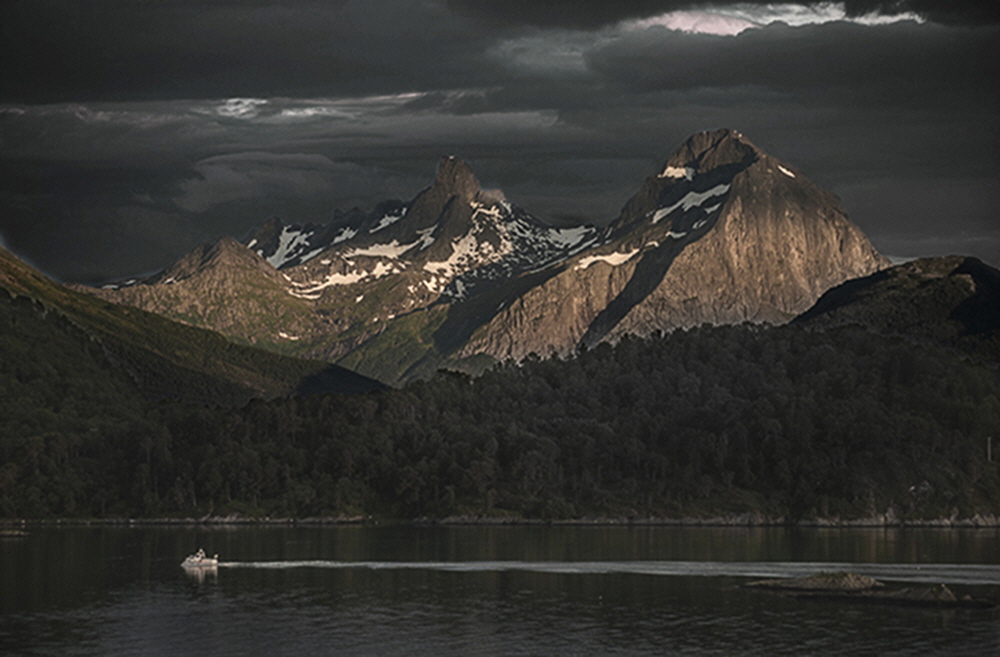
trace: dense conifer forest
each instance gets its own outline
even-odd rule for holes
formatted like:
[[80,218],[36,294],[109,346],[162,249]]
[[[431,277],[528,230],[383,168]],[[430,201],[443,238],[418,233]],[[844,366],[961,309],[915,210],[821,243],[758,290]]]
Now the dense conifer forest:
[[63,319],[19,336],[12,318],[0,376],[0,518],[193,517],[239,513],[246,517],[366,516],[400,518],[464,516],[557,519],[589,517],[673,518],[753,511],[771,518],[862,517],[892,509],[900,517],[933,518],[1000,512],[1000,480],[996,463],[987,461],[987,437],[1000,435],[1000,391],[995,367],[970,362],[952,351],[884,338],[852,326],[823,332],[796,327],[707,327],[602,345],[567,359],[530,358],[521,364],[505,363],[477,378],[445,371],[428,381],[363,395],[320,395],[251,402],[239,409],[147,400],[94,342]]

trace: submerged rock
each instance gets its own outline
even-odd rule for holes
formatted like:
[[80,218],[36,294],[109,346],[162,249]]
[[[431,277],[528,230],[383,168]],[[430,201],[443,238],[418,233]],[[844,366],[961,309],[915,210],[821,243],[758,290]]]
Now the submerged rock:
[[884,587],[883,583],[871,577],[855,573],[845,572],[836,572],[834,573],[820,573],[806,577],[786,579],[771,579],[752,582],[744,585],[749,588],[764,588],[770,590],[795,591],[861,591]]
[[888,589],[884,583],[868,576],[846,572],[833,573],[821,573],[806,577],[787,579],[773,579],[750,582],[744,587],[761,589],[795,597],[856,603],[882,604],[906,606],[921,606],[947,608],[989,608],[995,606],[992,601],[972,598],[969,594],[958,598],[944,583],[927,587]]

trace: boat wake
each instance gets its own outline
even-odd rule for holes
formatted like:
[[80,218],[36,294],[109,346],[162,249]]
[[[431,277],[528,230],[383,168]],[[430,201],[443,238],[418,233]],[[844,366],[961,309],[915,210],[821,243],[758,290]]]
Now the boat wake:
[[290,560],[286,561],[244,561],[218,562],[218,568],[272,569],[321,568],[325,569],[426,570],[454,572],[495,572],[510,571],[561,574],[627,574],[661,576],[717,576],[762,578],[785,577],[803,577],[821,572],[851,571],[886,581],[975,585],[1000,585],[1000,565],[964,564],[900,564],[833,562],[720,562],[698,561],[610,561],[588,562],[497,561],[432,562]]

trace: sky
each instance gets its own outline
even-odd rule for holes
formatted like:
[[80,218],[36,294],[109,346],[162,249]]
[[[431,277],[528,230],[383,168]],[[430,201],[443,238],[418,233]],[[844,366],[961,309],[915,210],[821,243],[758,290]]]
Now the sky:
[[839,196],[849,216],[884,254],[899,257],[969,253],[1000,267],[1000,64],[1000,2],[920,0],[787,3],[639,0],[3,0],[0,17],[0,243],[58,280],[95,283],[159,271],[198,244],[228,235],[242,240],[273,215],[298,224],[332,222],[338,209],[370,209],[382,199],[410,199],[432,181],[440,157],[451,154],[468,161],[485,187],[502,188],[511,201],[552,224],[607,223],[691,133],[726,127],[739,130],[764,151],[799,168],[815,183]]

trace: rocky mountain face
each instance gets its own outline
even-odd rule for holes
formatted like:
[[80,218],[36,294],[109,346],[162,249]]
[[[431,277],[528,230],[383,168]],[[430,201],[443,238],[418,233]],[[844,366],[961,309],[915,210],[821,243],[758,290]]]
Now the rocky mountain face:
[[647,180],[608,227],[553,228],[508,201],[499,190],[483,190],[467,164],[453,157],[442,159],[434,183],[409,202],[386,201],[367,214],[357,211],[339,215],[327,226],[285,224],[272,218],[244,246],[230,239],[200,247],[166,271],[149,278],[91,291],[104,299],[145,308],[188,323],[212,327],[232,337],[278,351],[335,361],[381,380],[398,381],[432,373],[442,365],[478,367],[492,359],[521,358],[530,353],[564,353],[629,333],[643,334],[704,323],[785,322],[810,307],[824,291],[851,278],[868,275],[889,264],[846,217],[836,198],[811,184],[800,171],[763,153],[738,132],[723,130],[693,135]]
[[727,130],[696,134],[668,159],[659,175],[649,178],[610,227],[605,242],[568,262],[561,271],[496,315],[460,352],[465,355],[483,351],[498,357],[520,358],[531,351],[564,353],[580,342],[589,345],[629,333],[642,334],[694,325],[751,322],[783,323],[810,307],[825,290],[846,280],[872,273],[890,264],[871,245],[862,232],[848,220],[836,197],[816,187],[798,170],[763,153],[738,132]]

